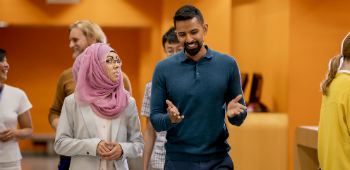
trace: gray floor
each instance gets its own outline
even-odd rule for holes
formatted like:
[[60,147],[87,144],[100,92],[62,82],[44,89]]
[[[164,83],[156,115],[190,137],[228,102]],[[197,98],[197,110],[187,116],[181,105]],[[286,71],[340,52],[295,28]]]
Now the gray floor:
[[22,155],[23,159],[21,160],[22,170],[55,170],[59,169],[57,168],[59,161],[59,157],[58,155],[50,156],[45,155],[47,154],[41,153],[35,153],[37,154],[29,153],[22,153]]
[[[59,157],[58,155],[49,156],[45,153],[23,153],[22,151],[22,161],[21,159],[22,170],[56,170],[58,169]],[[128,159],[129,169],[132,170],[138,170],[142,169],[142,156],[140,155],[139,157],[135,158],[130,158]]]

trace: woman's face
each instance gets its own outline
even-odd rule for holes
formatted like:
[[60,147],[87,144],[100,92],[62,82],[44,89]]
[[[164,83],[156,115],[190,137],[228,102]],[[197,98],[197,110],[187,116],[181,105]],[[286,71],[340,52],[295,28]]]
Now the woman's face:
[[7,78],[7,73],[9,69],[9,63],[8,65],[7,60],[5,56],[1,62],[0,60],[0,83],[6,80]]
[[105,62],[106,66],[108,75],[108,77],[111,81],[116,82],[119,80],[119,75],[121,64],[122,64],[120,59],[118,55],[114,52],[113,53],[112,51],[108,53]]

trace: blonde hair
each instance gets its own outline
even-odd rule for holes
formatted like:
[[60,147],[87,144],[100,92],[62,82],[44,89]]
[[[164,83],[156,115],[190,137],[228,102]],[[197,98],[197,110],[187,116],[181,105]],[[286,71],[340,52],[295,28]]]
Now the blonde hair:
[[93,37],[96,38],[96,43],[102,43],[106,44],[107,43],[107,39],[104,33],[100,27],[96,24],[88,20],[80,20],[76,22],[69,27],[69,33],[70,33],[72,29],[76,27],[81,29],[83,33],[88,40]]
[[329,71],[328,71],[326,80],[324,80],[321,84],[321,86],[322,94],[327,96],[329,94],[328,92],[328,88],[331,83],[335,77],[337,73],[338,69],[340,65],[340,61],[342,57],[344,57],[342,53],[338,55],[331,59],[329,66]]

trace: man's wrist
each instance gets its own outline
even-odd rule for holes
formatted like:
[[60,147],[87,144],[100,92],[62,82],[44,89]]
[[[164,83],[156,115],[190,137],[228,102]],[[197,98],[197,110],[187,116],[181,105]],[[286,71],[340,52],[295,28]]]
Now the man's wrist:
[[55,118],[51,123],[52,128],[56,131],[57,131],[58,124],[59,120],[59,118]]

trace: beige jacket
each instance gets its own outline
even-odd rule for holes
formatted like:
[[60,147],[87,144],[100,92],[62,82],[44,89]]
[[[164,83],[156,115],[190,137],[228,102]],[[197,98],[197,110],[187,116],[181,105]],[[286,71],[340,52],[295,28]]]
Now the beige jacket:
[[[100,163],[100,157],[96,150],[98,144],[101,140],[97,138],[96,132],[96,128],[94,120],[94,113],[89,105],[79,105],[74,101],[74,93],[65,99],[62,109],[62,112],[59,120],[54,147],[55,151],[60,155],[72,156],[70,167],[70,170],[94,170],[99,169]],[[123,158],[120,160],[114,160],[115,167],[119,170],[128,170],[127,158],[132,157],[137,157],[142,151],[144,147],[144,144],[141,132],[140,123],[136,105],[134,98],[130,97],[128,105],[119,117],[112,119],[111,136],[114,141],[119,143],[123,150]]]

